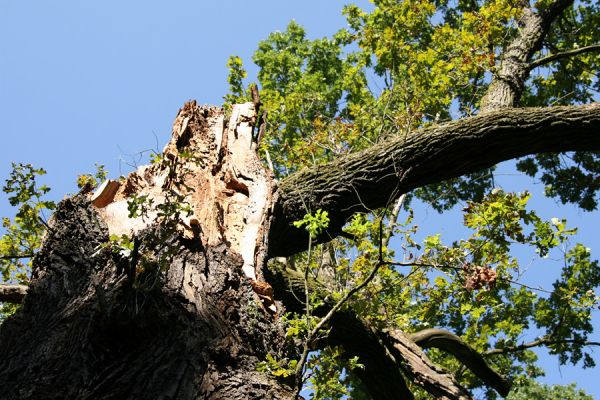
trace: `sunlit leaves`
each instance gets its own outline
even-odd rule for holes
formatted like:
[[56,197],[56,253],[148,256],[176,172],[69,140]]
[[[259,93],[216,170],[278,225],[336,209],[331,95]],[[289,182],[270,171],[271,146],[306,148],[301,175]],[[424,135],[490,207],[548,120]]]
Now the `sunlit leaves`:
[[593,397],[585,394],[584,390],[578,390],[574,384],[564,386],[554,385],[551,386],[538,383],[534,380],[528,379],[521,382],[517,382],[518,384],[509,395],[506,399],[509,400],[545,400],[550,399],[573,400],[593,400]]
[[541,299],[538,305],[539,310],[535,317],[538,326],[546,328],[554,337],[563,338],[574,338],[574,342],[558,343],[550,347],[552,353],[559,354],[560,359],[563,363],[570,359],[574,364],[584,357],[584,366],[590,367],[595,365],[591,356],[585,354],[583,343],[594,329],[591,323],[591,310],[597,307],[600,301],[600,297],[595,293],[600,285],[600,267],[597,261],[592,261],[590,250],[579,243],[566,254],[566,262],[561,274],[561,278],[554,283],[554,289],[550,297],[546,299]]
[[99,186],[102,182],[106,180],[108,173],[106,170],[104,165],[100,164],[95,164],[96,168],[96,172],[93,174],[83,174],[78,176],[77,181],[77,185],[79,189],[87,188],[91,190]]
[[[49,216],[48,212],[55,208],[55,203],[44,199],[44,197],[50,190],[46,185],[38,185],[36,178],[47,173],[42,169],[36,169],[30,164],[12,163],[13,170],[2,189],[8,196],[9,203],[13,206],[18,207],[16,215],[12,221],[8,218],[3,218],[2,224],[6,232],[0,240],[0,253],[3,257],[0,262],[3,281],[16,281],[22,283],[27,283],[32,254],[37,251],[41,243],[41,237],[46,228],[44,222]],[[18,256],[23,256],[26,261],[22,261]],[[16,258],[7,258],[12,255]]]
[[[562,218],[545,219],[527,206],[530,195],[494,191],[493,169],[422,188],[406,197],[416,196],[441,212],[461,203],[466,204],[464,221],[471,234],[457,243],[445,243],[442,235],[434,235],[417,244],[412,220],[394,227],[400,260],[394,264],[394,252],[389,249],[383,233],[386,219],[377,212],[355,215],[346,225],[344,237],[314,248],[312,260],[301,254],[289,258],[289,265],[307,267],[310,276],[328,293],[328,299],[338,299],[359,283],[383,260],[390,263],[380,269],[375,280],[346,304],[375,327],[399,327],[407,331],[443,326],[462,336],[479,351],[517,346],[534,326],[554,340],[585,340],[598,284],[593,272],[597,265],[579,247],[568,242],[575,232]],[[261,42],[252,60],[259,66],[258,80],[263,110],[268,111],[266,135],[260,149],[271,158],[277,175],[284,176],[306,166],[313,167],[347,153],[415,131],[420,127],[477,113],[489,81],[500,65],[506,48],[517,35],[525,3],[517,0],[450,1],[416,0],[412,1],[374,0],[374,9],[368,13],[353,5],[343,8],[349,26],[329,38],[309,39],[303,28],[295,22]],[[522,104],[543,106],[588,101],[592,90],[599,84],[593,73],[598,69],[598,55],[589,53],[576,58],[562,59],[534,70]],[[547,193],[591,210],[597,206],[597,156],[592,153],[574,153],[566,163],[554,155],[540,155],[519,164],[530,176],[541,170]],[[598,5],[583,0],[562,16],[534,58],[539,59],[549,54],[598,43]],[[554,259],[562,259],[567,268],[553,289],[536,290],[521,281],[527,269],[513,253],[515,249],[530,251],[537,267],[552,268]],[[539,376],[535,353],[525,350],[495,356],[489,360],[500,372],[512,376]],[[231,95],[226,101],[245,101],[250,98],[242,83],[246,75],[239,58],[229,59]],[[565,361],[590,363],[580,348],[554,345],[553,350]],[[462,371],[456,361],[432,350],[432,357],[452,371]],[[317,233],[319,224],[312,215],[296,224]],[[574,330],[556,330],[558,314],[573,322]],[[459,372],[459,377],[469,388],[481,384],[471,374]],[[339,372],[331,372],[316,388],[340,377]],[[302,328],[297,324],[293,336],[302,337]],[[542,0],[535,5],[542,10],[546,5]],[[318,295],[309,300],[318,305]]]
[[309,234],[311,238],[315,238],[329,225],[329,221],[328,212],[320,209],[313,214],[307,212],[301,221],[296,221],[293,223],[295,227],[299,228],[304,227]]
[[227,63],[227,66],[229,70],[228,80],[229,86],[229,93],[224,98],[226,104],[231,104],[242,103],[248,100],[243,84],[243,79],[246,78],[247,74],[242,64],[242,59],[237,56],[230,56]]
[[[12,163],[13,170],[2,189],[8,196],[9,203],[17,209],[17,213],[12,220],[6,217],[2,218],[2,225],[5,231],[0,240],[0,271],[3,282],[27,284],[29,280],[29,274],[31,267],[31,259],[40,247],[43,234],[46,229],[46,220],[51,212],[55,207],[55,203],[43,197],[51,190],[47,186],[38,184],[36,178],[47,173],[44,169],[36,169],[30,164]],[[15,306],[3,305],[0,314],[5,315],[15,310]]]
[[264,372],[269,374],[275,377],[281,377],[285,378],[293,375],[297,364],[297,360],[289,360],[285,359],[281,360],[276,359],[273,355],[267,353],[265,362],[259,363],[257,370],[260,372]]
[[364,368],[358,363],[358,359],[355,357],[349,359],[345,358],[343,349],[334,347],[328,347],[312,357],[309,363],[308,385],[307,389],[312,391],[309,399],[345,399],[350,392],[348,385],[349,378],[348,373],[343,373],[344,369],[351,371],[357,368]]

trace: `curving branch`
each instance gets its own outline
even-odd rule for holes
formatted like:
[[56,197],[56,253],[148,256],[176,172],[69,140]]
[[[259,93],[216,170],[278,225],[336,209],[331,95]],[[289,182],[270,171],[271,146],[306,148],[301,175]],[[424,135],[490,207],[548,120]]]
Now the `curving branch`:
[[[413,399],[412,394],[405,382],[405,377],[437,398],[461,400],[471,398],[469,393],[457,382],[453,376],[440,367],[432,363],[420,347],[438,347],[433,339],[429,341],[430,346],[423,345],[433,336],[424,331],[410,337],[399,330],[387,331],[376,330],[350,310],[336,312],[329,316],[329,331],[324,339],[315,340],[314,343],[318,348],[325,345],[342,346],[347,358],[357,356],[365,368],[352,371],[361,381],[374,400],[382,400],[402,398]],[[304,298],[304,289],[301,272],[287,268],[279,263],[271,263],[268,278],[275,291],[276,298],[283,301],[288,311],[302,313],[304,305],[300,299]],[[474,371],[477,376],[504,396],[511,387],[500,375],[494,372],[477,353],[461,357],[459,349],[452,352],[460,361],[479,357],[480,363],[465,363],[470,368],[478,367],[482,371]],[[322,296],[323,305],[314,311],[316,316],[325,316],[335,304],[327,296],[325,292],[320,291],[318,283],[309,281],[312,293]]]
[[448,373],[442,368],[432,363],[424,352],[405,334],[399,330],[387,331],[376,331],[365,322],[351,312],[337,312],[331,321],[331,328],[328,338],[329,345],[342,345],[347,357],[359,356],[359,361],[365,367],[354,372],[365,385],[371,396],[376,400],[395,399],[412,399],[413,395],[404,380],[403,375],[436,398],[451,400],[466,400],[471,399],[470,393],[457,382],[452,375]]
[[481,354],[468,345],[459,337],[448,331],[441,329],[425,329],[411,335],[410,338],[418,345],[423,348],[437,348],[451,354],[455,357],[464,365],[468,368],[480,379],[487,385],[493,388],[502,396],[506,397],[510,391],[511,385],[505,378],[500,375],[489,366]]
[[0,302],[16,303],[20,303],[26,295],[28,290],[28,286],[22,285],[4,284],[0,284]]
[[600,150],[600,103],[586,105],[539,108],[505,109],[484,113],[480,115],[422,129],[405,136],[400,136],[361,152],[351,154],[329,163],[292,174],[280,183],[269,240],[269,257],[287,256],[306,249],[308,244],[306,232],[292,225],[293,221],[302,219],[306,212],[321,209],[329,213],[330,223],[327,231],[318,238],[318,242],[326,242],[340,234],[345,223],[354,213],[365,212],[385,206],[393,196],[433,183],[487,168],[503,161],[535,153],[586,150]]
[[462,400],[467,399],[471,399],[469,392],[458,383],[453,376],[440,367],[432,363],[427,356],[411,338],[398,329],[385,332],[384,340],[390,353],[394,356],[405,374],[414,382],[436,398]]
[[600,44],[596,44],[567,51],[559,53],[553,54],[540,58],[529,63],[526,70],[530,71],[538,67],[559,59],[568,58],[577,55],[592,52],[600,52]]
[[553,339],[548,336],[544,336],[539,339],[530,342],[515,346],[509,346],[501,348],[492,349],[488,351],[483,354],[485,356],[490,356],[509,353],[517,352],[525,350],[530,348],[542,346],[550,346],[556,344],[570,343],[585,346],[600,346],[600,342],[590,341],[585,341],[574,339]]
[[[406,384],[405,376],[417,385],[438,398],[459,400],[470,399],[470,395],[455,380],[452,376],[431,362],[423,351],[407,336],[400,331],[384,332],[373,329],[369,324],[349,311],[339,311],[330,316],[329,331],[324,339],[315,341],[317,347],[327,345],[342,346],[347,358],[358,356],[359,362],[366,368],[360,368],[352,372],[359,378],[374,400],[413,399],[413,394]],[[267,277],[275,290],[276,299],[283,301],[287,310],[302,313],[304,305],[300,299],[304,298],[304,289],[301,272],[284,267],[282,264],[272,263]],[[318,316],[325,316],[334,304],[319,288],[317,282],[311,281],[310,284],[312,293],[322,295],[324,305],[312,311]]]

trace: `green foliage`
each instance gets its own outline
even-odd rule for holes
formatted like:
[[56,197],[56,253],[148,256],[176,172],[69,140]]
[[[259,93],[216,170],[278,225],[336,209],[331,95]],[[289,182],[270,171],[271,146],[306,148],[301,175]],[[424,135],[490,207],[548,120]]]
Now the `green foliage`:
[[[456,333],[482,354],[492,348],[511,348],[528,341],[542,340],[561,363],[583,363],[584,367],[593,366],[593,361],[584,344],[592,330],[591,313],[600,303],[600,297],[596,294],[600,283],[598,262],[592,260],[590,250],[579,244],[572,245],[568,242],[576,232],[561,218],[544,219],[528,207],[530,193],[506,193],[497,188],[478,202],[469,202],[464,209],[464,225],[472,232],[466,239],[447,245],[439,234],[427,237],[419,244],[413,238],[418,228],[413,224],[412,213],[393,229],[404,257],[397,267],[382,267],[375,280],[345,304],[374,326],[381,328],[400,328],[409,332],[431,327],[443,327]],[[381,240],[380,219],[358,213],[347,224],[345,231],[353,236],[354,240],[339,238],[331,243],[316,247],[310,260],[304,254],[294,256],[289,262],[293,265],[308,265],[310,276],[331,301],[337,301],[350,289],[357,286],[377,264],[381,253],[386,261],[394,258],[394,254]],[[326,347],[330,360],[323,359],[320,353],[310,360],[307,375],[315,393],[328,393],[321,398],[336,398],[351,391],[361,392],[349,369],[343,374],[344,356]],[[530,249],[539,259],[535,268],[554,269],[555,259],[563,257],[562,272],[550,291],[540,290],[518,283],[526,271],[512,254],[516,247]],[[496,354],[488,360],[494,368],[511,379],[519,380],[544,374],[537,364],[537,357],[530,349]],[[430,350],[429,355],[434,361],[452,372],[462,371],[457,376],[466,387],[476,388],[482,384],[469,372],[464,372],[459,362],[440,351]],[[289,340],[304,340],[308,331],[306,319],[301,316],[287,316]],[[311,310],[320,307],[319,297],[315,293],[310,299]],[[309,323],[313,328],[321,319],[312,316]],[[323,374],[313,379],[312,372]]]
[[[600,182],[597,178],[600,174],[600,154],[596,152],[585,152],[581,151],[562,155],[554,154],[540,154],[528,157],[519,162],[518,169],[532,176],[538,176],[545,185],[547,195],[559,198],[563,204],[568,203],[576,204],[583,209],[589,211],[597,209],[599,198]],[[578,104],[594,101],[594,95],[600,88],[600,83],[597,78],[597,72],[600,67],[600,52],[590,52],[574,57],[562,58],[535,70],[522,103],[528,106]],[[553,24],[547,41],[550,55],[574,49],[600,43],[600,3],[588,0],[579,2],[566,11],[558,24]]]
[[[290,268],[299,267],[318,290],[308,293],[306,309],[316,310],[326,301],[338,302],[378,267],[378,274],[373,281],[344,304],[376,328],[400,328],[409,333],[423,328],[440,327],[454,331],[478,351],[501,350],[487,360],[500,372],[521,385],[510,398],[589,398],[572,387],[547,387],[529,379],[543,374],[531,349],[513,350],[524,341],[545,343],[561,363],[582,363],[585,368],[595,364],[584,344],[593,329],[590,312],[599,305],[600,268],[586,246],[569,243],[576,231],[561,218],[544,219],[528,207],[530,193],[507,193],[494,189],[493,168],[416,190],[407,197],[419,198],[440,212],[464,201],[464,225],[471,233],[459,242],[445,243],[440,233],[418,242],[411,209],[402,223],[381,211],[354,215],[344,229],[348,235],[287,259]],[[328,37],[310,40],[303,27],[292,21],[284,31],[273,33],[260,42],[252,60],[257,64],[262,108],[268,112],[261,152],[272,160],[279,178],[307,166],[314,166],[429,125],[477,113],[491,75],[497,71],[503,52],[517,33],[523,2],[515,0],[450,1],[444,0],[374,0],[374,9],[369,13],[352,4],[343,8],[349,26]],[[176,183],[159,205],[146,195],[132,196],[128,202],[129,217],[156,218],[162,233],[142,244],[136,236],[111,237],[105,248],[128,267],[134,289],[147,291],[153,289],[177,248],[170,240],[180,216],[191,211]],[[597,209],[600,167],[597,152],[575,152],[567,155],[543,154],[521,159],[517,168],[531,176],[538,176],[546,186],[546,194],[589,210]],[[521,103],[532,106],[589,102],[600,87],[596,74],[600,60],[598,52],[558,59],[533,71]],[[2,220],[7,232],[0,243],[2,255],[30,254],[38,250],[44,227],[39,218],[44,210],[52,210],[55,204],[40,199],[49,189],[35,184],[35,176],[46,173],[28,165],[16,164],[4,190],[19,211],[14,221]],[[364,398],[352,371],[362,367],[338,348],[327,347],[308,358],[304,378],[312,388],[314,399]],[[600,42],[600,5],[590,0],[584,0],[567,10],[550,32],[534,59]],[[534,265],[558,276],[551,290],[538,290],[521,282],[526,270],[513,254],[516,247],[537,257]],[[252,99],[242,59],[233,55],[227,62],[230,93],[223,97],[227,106]],[[284,314],[289,341],[309,347],[310,333],[324,320],[309,313],[305,315]],[[290,378],[297,372],[299,361],[270,353],[257,369],[277,377]],[[478,388],[482,383],[447,354],[432,349],[428,356],[455,375],[465,387]],[[293,224],[306,230],[313,240],[329,226],[329,215],[319,209]],[[26,283],[29,262],[2,258],[2,278]],[[95,176],[85,175],[78,180],[80,187],[93,185],[106,178],[102,165]],[[173,161],[153,152],[151,162],[171,170]],[[397,240],[396,253],[387,246],[389,235]],[[551,261],[558,259],[564,263],[559,271]],[[542,9],[548,2],[540,1],[535,5]],[[180,155],[198,163],[192,155]]]
[[[131,194],[127,200],[128,218],[135,218],[150,219],[155,225],[155,235],[144,235],[141,239],[137,234],[116,236],[111,235],[107,243],[101,248],[109,249],[117,258],[118,270],[124,270],[128,277],[129,284],[138,294],[149,295],[161,284],[161,277],[167,272],[173,258],[179,251],[178,242],[174,239],[178,234],[178,226],[182,216],[190,216],[193,211],[191,205],[186,202],[186,193],[192,189],[183,183],[173,180],[163,193],[164,197],[161,201],[157,201],[148,194]],[[159,164],[162,169],[166,170],[168,176],[175,176],[176,160],[165,157],[161,154],[151,153],[151,160],[153,164]],[[200,163],[201,159],[189,153],[181,152],[178,156],[193,163]]]
[[358,361],[357,356],[346,360],[343,349],[335,347],[327,347],[324,350],[314,354],[308,362],[309,375],[307,389],[311,391],[310,399],[320,400],[321,399],[340,399],[347,398],[351,393],[349,382],[352,378],[346,371],[352,371],[359,368],[365,368]]
[[[28,284],[31,267],[31,258],[37,251],[41,244],[42,237],[46,229],[46,213],[54,210],[56,206],[54,202],[43,198],[51,190],[46,185],[38,185],[36,178],[47,173],[44,169],[36,169],[30,164],[12,163],[13,170],[2,189],[8,196],[10,205],[17,208],[17,213],[12,220],[6,217],[2,218],[2,225],[5,231],[0,240],[0,270],[2,282]],[[1,304],[0,313],[0,320],[15,311],[16,306]]]
[[572,400],[593,400],[592,396],[588,395],[582,390],[578,390],[575,384],[566,385],[564,386],[556,385],[548,386],[550,385],[541,384],[532,379],[528,379],[516,386],[506,399],[509,400],[545,400],[549,399]]
[[[471,237],[449,246],[443,245],[438,237],[425,240],[423,261],[444,273],[440,276],[436,274],[433,286],[419,287],[419,295],[423,297],[423,314],[415,316],[425,326],[447,326],[458,332],[476,349],[484,352],[494,340],[496,348],[514,347],[532,325],[545,331],[543,337],[549,344],[550,352],[559,355],[559,361],[577,363],[583,358],[583,367],[593,366],[593,361],[583,345],[592,329],[590,312],[599,304],[595,291],[600,286],[598,263],[590,259],[589,249],[577,244],[564,254],[564,266],[561,276],[554,284],[553,290],[544,297],[528,286],[513,285],[523,272],[518,261],[511,253],[514,246],[523,245],[533,248],[541,257],[545,257],[555,248],[568,246],[568,238],[575,233],[575,229],[567,229],[565,220],[554,218],[546,222],[526,208],[530,195],[526,193],[516,194],[494,191],[480,203],[470,203],[465,209],[465,225],[473,230]],[[526,372],[531,376],[539,375],[534,359],[526,350],[495,358],[491,361],[506,374]]]
[[[321,163],[385,140],[392,135],[402,135],[425,125],[476,113],[489,83],[489,76],[497,71],[503,53],[517,33],[517,22],[522,14],[523,3],[515,0],[491,0],[468,2],[456,2],[425,0],[398,1],[394,0],[374,0],[374,10],[367,12],[352,4],[343,8],[349,26],[328,38],[308,40],[304,29],[293,20],[284,32],[274,32],[259,44],[252,59],[259,68],[258,79],[263,107],[269,114],[262,152],[268,152],[278,175],[286,175],[300,168]],[[599,80],[594,78],[600,64],[599,52],[588,52],[574,57],[560,58],[533,70],[522,103],[537,106],[589,102],[600,88]],[[596,152],[574,152],[566,160],[553,154],[530,157],[521,169],[534,177],[538,170],[549,194],[588,210],[597,208],[600,170]],[[591,1],[582,1],[566,11],[558,23],[552,25],[547,39],[533,59],[599,43],[600,6]],[[447,210],[460,201],[479,200],[493,187],[493,169],[420,188],[412,194],[440,211]],[[240,57],[232,57],[228,60],[230,92],[225,98],[227,103],[249,101],[248,89],[244,89],[245,72]],[[544,2],[538,2],[537,7],[545,8]]]
[[[3,281],[14,281],[26,284],[31,263],[31,257],[39,248],[42,236],[45,231],[45,211],[52,211],[56,206],[54,202],[42,198],[51,190],[46,185],[37,186],[36,177],[47,173],[42,169],[35,169],[31,164],[12,163],[13,169],[2,190],[7,194],[10,205],[17,208],[17,212],[13,220],[6,217],[1,221],[6,232],[0,241],[0,253],[3,257],[0,262]],[[26,263],[17,258],[7,258],[11,256],[24,256]]]
[[268,373],[275,377],[281,377],[286,378],[293,375],[297,364],[297,360],[278,360],[270,354],[266,354],[266,361],[260,362],[257,368],[258,371]]
[[105,169],[105,165],[95,163],[96,171],[94,174],[87,174],[79,175],[77,179],[77,186],[81,189],[85,187],[89,187],[91,189],[98,187],[101,183],[107,179],[108,172]]
[[103,247],[108,248],[114,253],[119,255],[123,257],[130,257],[131,253],[134,249],[134,243],[130,237],[124,234],[120,236],[112,234],[109,237],[109,241],[102,246]]
[[320,210],[319,208],[314,215],[309,213],[305,214],[304,218],[299,221],[294,221],[293,223],[295,227],[300,228],[304,226],[306,231],[308,232],[311,238],[315,238],[325,229],[326,229],[329,223],[329,219],[327,211]]
[[129,197],[127,201],[128,213],[128,218],[148,217],[149,213],[152,209],[154,202],[152,198],[149,198],[149,195],[138,195],[134,193]]
[[225,97],[224,95],[225,104],[229,104],[243,103],[250,100],[249,96],[245,92],[243,85],[243,79],[246,78],[247,74],[243,66],[241,57],[235,56],[230,56],[227,63],[227,66],[229,70],[228,81],[230,87],[229,92]]
[[[594,92],[600,88],[595,72],[600,66],[600,55],[597,51],[573,57],[561,58],[533,71],[523,103],[528,106],[553,105],[562,105],[584,103],[593,101]],[[553,24],[547,38],[546,48],[541,51],[537,58],[542,58],[546,53],[554,54],[600,43],[600,33],[597,28],[600,23],[600,6],[596,1],[586,0],[576,3],[574,7],[567,9],[560,20],[561,23]]]
[[163,162],[163,155],[160,153],[159,153],[152,151],[150,154],[150,163],[153,164],[159,164]]
[[576,204],[585,211],[592,211],[596,209],[599,201],[600,179],[600,153],[594,152],[575,152],[564,155],[552,153],[539,154],[522,159],[517,164],[517,169],[532,177],[537,176],[541,169],[540,179],[545,185],[546,196],[558,197],[563,204],[570,203]]
[[535,321],[538,327],[545,328],[553,337],[574,338],[574,343],[559,343],[550,347],[551,354],[558,354],[561,363],[571,362],[576,363],[583,358],[583,367],[594,367],[595,363],[590,353],[585,352],[583,344],[593,330],[591,322],[591,311],[600,304],[600,298],[595,292],[600,285],[600,267],[597,260],[592,261],[590,249],[578,244],[567,252],[560,279],[553,284],[554,290],[548,298],[540,299],[536,307]]

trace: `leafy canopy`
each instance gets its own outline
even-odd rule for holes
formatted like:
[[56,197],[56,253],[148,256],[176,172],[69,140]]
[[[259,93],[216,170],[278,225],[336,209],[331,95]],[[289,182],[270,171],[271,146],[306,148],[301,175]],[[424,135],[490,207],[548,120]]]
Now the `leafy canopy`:
[[[383,257],[387,263],[368,286],[344,303],[376,327],[398,327],[408,332],[430,327],[443,327],[455,332],[483,354],[497,370],[522,386],[511,398],[588,398],[571,387],[546,388],[527,379],[544,373],[536,363],[536,355],[528,347],[518,348],[525,336],[546,346],[563,362],[583,363],[584,368],[595,365],[585,344],[592,331],[591,312],[599,303],[600,267],[583,244],[570,244],[576,231],[560,218],[545,220],[527,206],[530,196],[494,190],[493,171],[488,170],[416,190],[405,198],[405,207],[414,196],[442,211],[464,201],[464,225],[472,232],[466,239],[446,244],[438,234],[418,242],[410,209],[402,223],[395,223],[397,215],[384,210],[355,215],[346,228],[347,236],[314,249],[313,254],[299,254],[286,261],[289,267],[301,268],[320,286],[309,298],[310,309],[320,306],[324,294],[337,301],[366,279]],[[266,131],[261,150],[280,178],[306,166],[314,166],[430,124],[472,115],[479,111],[481,100],[508,44],[515,38],[523,2],[515,0],[459,1],[435,0],[375,0],[373,9],[368,12],[350,4],[342,9],[349,25],[328,38],[309,39],[304,29],[294,22],[260,42],[252,60],[259,66],[260,95],[266,115]],[[32,254],[39,249],[47,215],[56,205],[44,198],[50,188],[36,184],[36,178],[46,172],[27,164],[13,164],[13,172],[3,188],[18,211],[14,219],[3,218],[5,233],[0,241],[2,281],[27,283]],[[599,153],[580,152],[563,155],[543,154],[522,159],[517,168],[544,181],[547,194],[589,210],[597,208],[600,166]],[[521,104],[535,106],[589,102],[600,88],[597,73],[600,60],[598,53],[590,52],[575,57],[559,58],[533,69]],[[535,59],[600,42],[600,6],[591,0],[583,0],[567,10],[552,27]],[[351,371],[363,367],[337,348],[326,348],[307,360],[314,398],[366,398]],[[516,247],[529,249],[538,256],[544,269],[549,258],[562,258],[564,264],[552,288],[544,291],[519,283],[524,268],[513,254]],[[243,83],[247,76],[239,56],[228,59],[230,93],[224,98],[227,104],[251,100],[249,87]],[[453,372],[465,387],[476,388],[482,384],[454,359],[432,349],[429,354],[434,361]],[[290,340],[302,339],[319,323],[319,317],[285,315]],[[277,376],[293,375],[298,360],[279,360],[269,354],[260,369]],[[312,236],[326,225],[329,217],[318,209],[314,215],[307,211],[306,218],[296,224]],[[92,187],[106,175],[100,166],[97,174],[80,176],[79,187]],[[131,243],[115,237],[115,251],[131,251]],[[131,212],[143,212],[144,199],[134,199]],[[183,212],[174,202],[174,210],[165,210],[166,216]],[[535,6],[542,9],[549,1],[539,1]],[[2,315],[10,310],[3,304]]]
[[[375,280],[345,305],[377,327],[399,327],[409,332],[430,327],[442,327],[457,333],[481,353],[489,353],[488,362],[500,372],[534,390],[548,391],[525,379],[544,374],[536,363],[537,357],[529,348],[516,349],[526,337],[548,347],[561,363],[583,363],[584,368],[595,365],[585,344],[592,331],[591,312],[599,303],[600,268],[585,245],[571,243],[577,231],[560,218],[544,220],[528,207],[530,193],[507,193],[494,188],[493,168],[419,189],[404,198],[405,208],[415,196],[441,212],[465,201],[464,223],[472,235],[455,243],[444,243],[440,235],[430,236],[418,244],[414,238],[419,228],[412,223],[412,211],[403,223],[395,223],[396,214],[380,210],[368,215],[356,214],[346,227],[347,237],[316,248],[310,258],[304,253],[287,259],[287,267],[307,270],[330,299],[339,299],[367,276],[382,256],[387,260],[400,259],[396,266],[381,268]],[[517,33],[524,2],[513,0],[489,0],[485,1],[375,0],[370,12],[350,4],[342,9],[349,26],[328,37],[310,40],[301,26],[293,20],[284,31],[272,33],[259,44],[252,61],[260,68],[257,77],[267,124],[261,150],[280,178],[304,167],[312,167],[385,140],[392,135],[404,135],[426,125],[477,114],[493,74],[497,72],[504,52]],[[580,57],[560,58],[532,69],[522,104],[530,107],[589,102],[600,88],[597,75],[600,59],[598,52],[588,52]],[[543,154],[525,158],[516,165],[526,174],[539,177],[546,186],[546,194],[593,211],[598,203],[600,160],[599,153],[577,152],[563,155]],[[598,3],[583,0],[567,10],[551,28],[535,59],[600,42]],[[360,387],[340,371],[352,369],[339,351],[326,348],[309,367],[314,398],[338,398],[349,394],[360,399]],[[552,289],[538,290],[519,282],[525,269],[513,251],[531,248],[542,268],[553,269],[550,259],[562,258],[564,265]],[[227,103],[249,101],[251,96],[241,58],[232,56],[228,62],[230,93],[224,98]],[[482,384],[454,359],[432,349],[429,354],[434,361],[454,372],[464,385],[474,389]],[[308,329],[304,316],[287,316],[292,337],[304,338]],[[305,219],[295,224],[310,231],[318,225],[308,209]],[[269,359],[270,363],[285,369],[286,361]],[[321,297],[314,294],[312,308],[318,306]],[[543,9],[549,2],[537,2],[536,9]],[[389,235],[394,235],[393,246],[388,246]]]

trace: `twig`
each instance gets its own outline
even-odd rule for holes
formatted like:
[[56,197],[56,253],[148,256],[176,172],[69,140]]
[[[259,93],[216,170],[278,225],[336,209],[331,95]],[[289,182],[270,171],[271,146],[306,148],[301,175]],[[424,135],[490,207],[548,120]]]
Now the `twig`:
[[596,44],[567,51],[550,55],[533,61],[527,66],[527,70],[530,71],[535,68],[559,59],[568,57],[580,54],[589,52],[600,51],[600,44]]
[[385,230],[383,238],[383,246],[387,246],[392,236],[394,227],[395,227],[399,212],[403,205],[407,194],[400,195],[393,208],[389,220],[388,225]]
[[[312,340],[318,333],[331,319],[338,310],[355,294],[370,283],[376,275],[379,269],[387,263],[382,260],[381,241],[380,243],[380,258],[375,266],[368,276],[358,285],[353,288],[346,293],[329,311],[309,333],[306,337],[303,353],[296,367],[296,380],[299,394],[301,389],[302,377],[305,364],[308,356],[309,346]],[[307,312],[307,322],[310,321],[309,299],[308,288],[308,267],[305,271],[305,287],[307,302],[306,306]],[[310,259],[311,239],[309,239],[309,261]],[[382,224],[380,219],[380,221],[380,231]]]
[[13,255],[4,255],[0,256],[0,259],[16,259],[31,258],[36,254],[32,253],[27,253],[29,254]]
[[542,346],[546,346],[555,344],[570,343],[579,344],[585,346],[600,346],[600,342],[589,341],[585,341],[574,339],[569,339],[553,340],[547,336],[542,337],[542,338],[526,343],[517,346],[513,346],[502,348],[492,349],[482,354],[485,356],[489,356],[502,354],[521,351],[534,347]]

